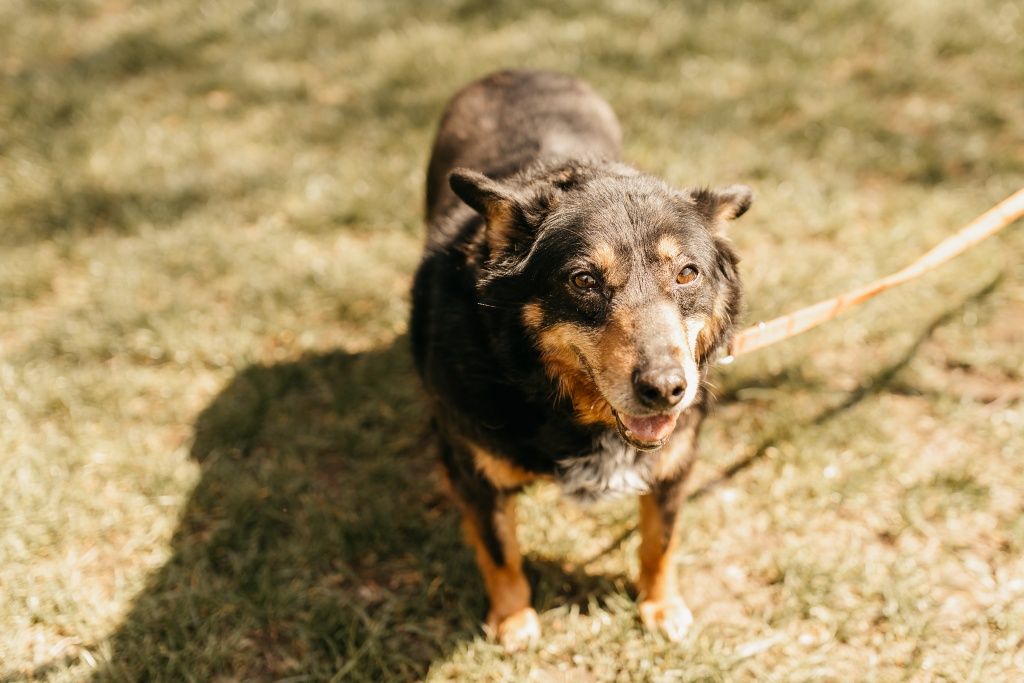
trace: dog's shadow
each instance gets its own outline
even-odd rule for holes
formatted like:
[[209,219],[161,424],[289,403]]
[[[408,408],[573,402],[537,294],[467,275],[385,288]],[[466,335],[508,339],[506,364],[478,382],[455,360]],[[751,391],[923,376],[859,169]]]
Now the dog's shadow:
[[[296,362],[250,367],[238,374],[198,417],[192,456],[200,465],[200,478],[183,510],[166,563],[154,573],[113,638],[110,664],[97,675],[99,680],[212,680],[221,676],[245,680],[271,680],[301,674],[311,679],[404,680],[417,678],[461,641],[478,636],[487,603],[472,557],[461,538],[457,516],[440,492],[434,450],[425,428],[427,418],[404,337],[384,348],[360,354],[333,353],[307,356]],[[621,588],[623,577],[590,576],[581,571],[566,572],[557,561],[528,557],[538,605],[572,602],[581,604]]]

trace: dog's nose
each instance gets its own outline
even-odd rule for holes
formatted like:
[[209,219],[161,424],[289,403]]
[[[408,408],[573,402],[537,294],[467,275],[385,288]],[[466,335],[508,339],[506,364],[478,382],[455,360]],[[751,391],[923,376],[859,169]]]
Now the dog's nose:
[[665,409],[677,405],[682,398],[685,390],[685,382],[681,370],[674,368],[662,369],[636,370],[633,374],[633,384],[638,399],[644,406],[654,409]]

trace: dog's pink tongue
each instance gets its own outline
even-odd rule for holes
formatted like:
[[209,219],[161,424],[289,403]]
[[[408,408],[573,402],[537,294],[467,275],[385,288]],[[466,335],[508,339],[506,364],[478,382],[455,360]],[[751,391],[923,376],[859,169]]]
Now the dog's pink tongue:
[[636,417],[625,415],[619,415],[622,423],[638,440],[651,443],[663,440],[671,434],[675,427],[678,414],[660,415],[648,417]]

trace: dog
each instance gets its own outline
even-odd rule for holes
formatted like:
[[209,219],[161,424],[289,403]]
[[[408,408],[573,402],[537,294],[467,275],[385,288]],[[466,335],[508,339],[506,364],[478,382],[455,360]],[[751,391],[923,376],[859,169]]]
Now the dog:
[[728,345],[741,310],[742,294],[737,255],[724,233],[725,224],[746,212],[754,198],[749,186],[677,189],[620,161],[621,131],[612,108],[584,82],[555,72],[502,71],[469,84],[452,98],[440,123],[429,164],[426,193],[427,244],[413,283],[410,335],[415,363],[428,397],[442,465],[490,599],[485,630],[509,650],[522,649],[540,636],[540,621],[532,606],[516,536],[515,495],[534,480],[553,481],[575,499],[590,500],[613,494],[639,495],[641,543],[638,588],[641,622],[678,642],[693,621],[678,588],[673,556],[684,481],[694,461],[696,440],[709,403],[702,384],[717,353]]

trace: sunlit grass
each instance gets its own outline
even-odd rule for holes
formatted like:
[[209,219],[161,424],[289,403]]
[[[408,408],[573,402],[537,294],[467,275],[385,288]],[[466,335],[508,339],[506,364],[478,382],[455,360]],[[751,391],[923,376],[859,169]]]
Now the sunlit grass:
[[405,332],[408,284],[421,247],[424,170],[434,125],[449,95],[473,77],[506,65],[557,68],[586,77],[619,111],[629,160],[680,185],[748,182],[759,199],[731,233],[743,257],[751,323],[890,272],[1024,183],[1024,13],[1014,1],[762,3],[547,2],[524,5],[475,2],[15,2],[0,3],[0,476],[0,681],[17,680],[515,680],[1009,680],[1024,669],[1024,382],[1024,234],[1018,226],[938,271],[812,333],[740,360],[714,380],[723,399],[706,432],[680,551],[682,588],[697,618],[691,637],[678,647],[643,632],[634,614],[630,578],[635,570],[634,504],[624,499],[580,510],[543,487],[530,490],[521,507],[521,532],[546,638],[538,650],[508,658],[481,636],[484,595],[453,512],[439,494]]

